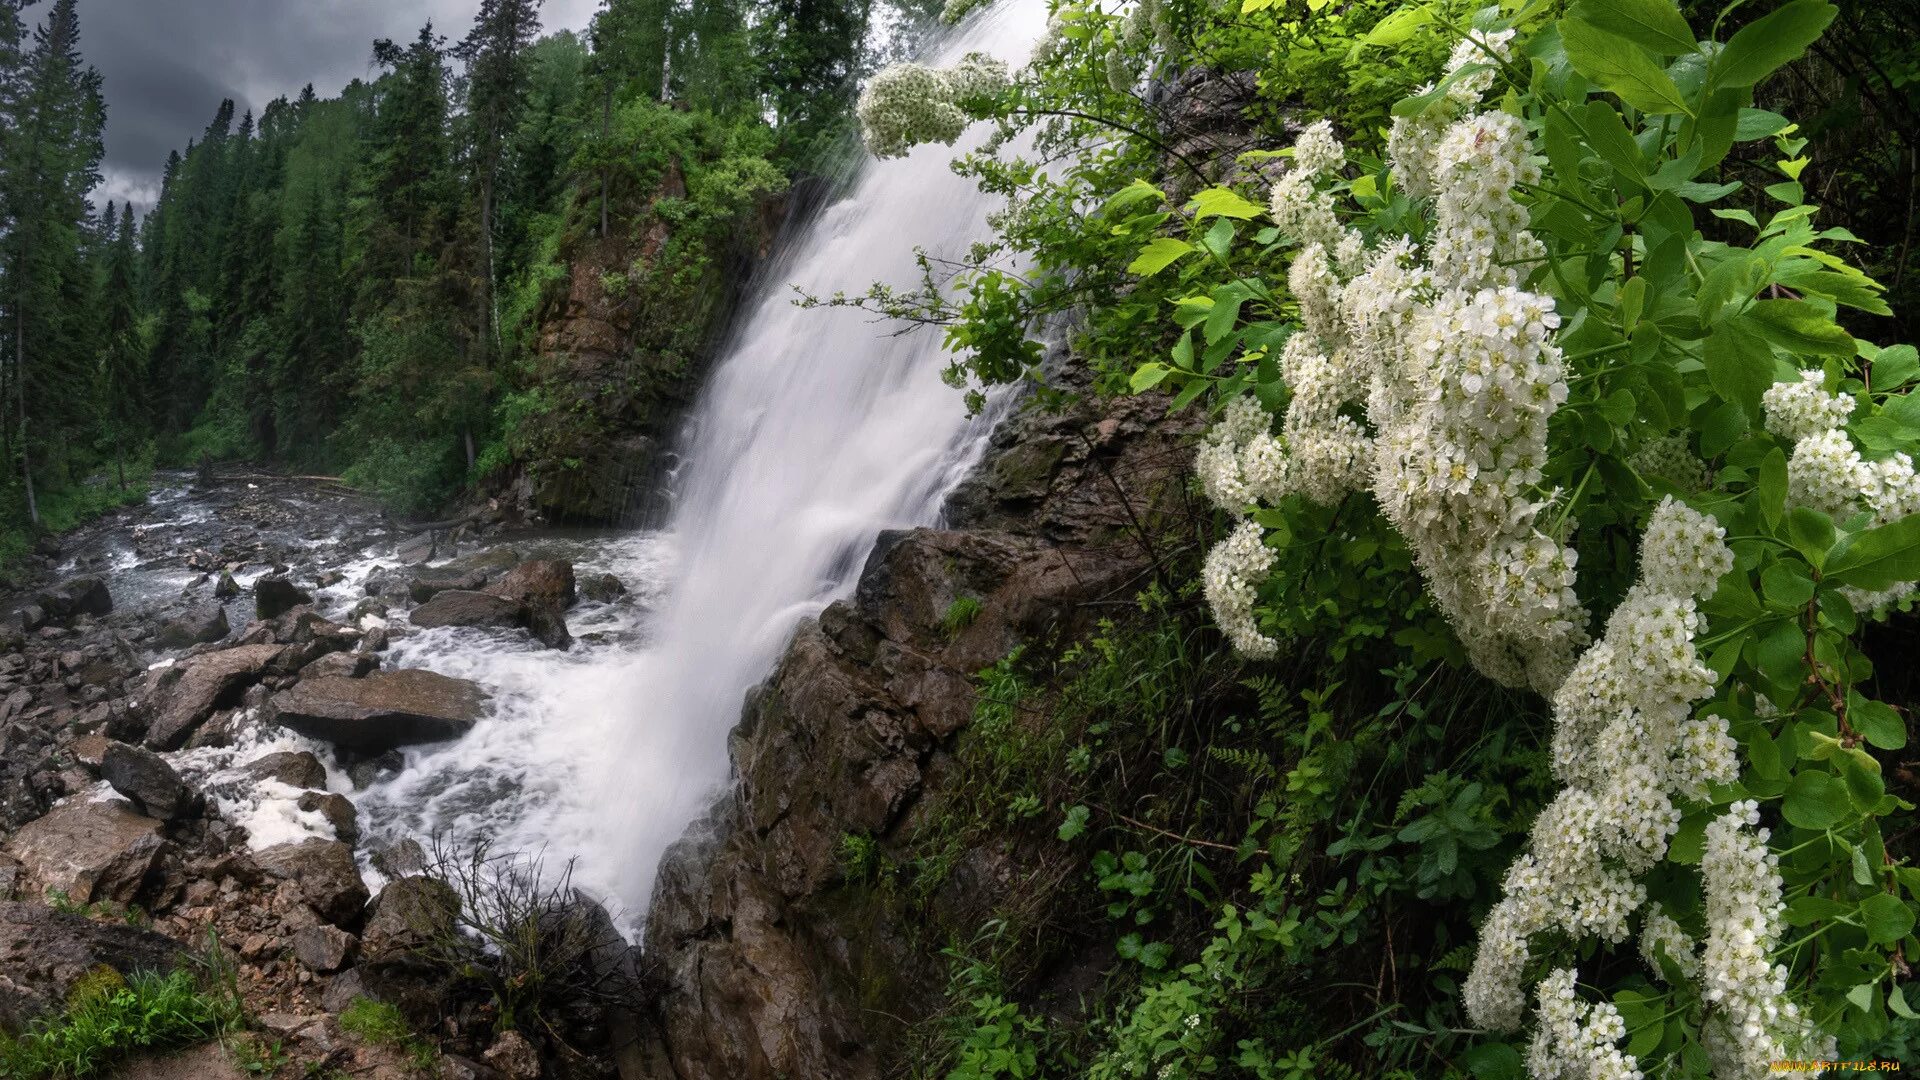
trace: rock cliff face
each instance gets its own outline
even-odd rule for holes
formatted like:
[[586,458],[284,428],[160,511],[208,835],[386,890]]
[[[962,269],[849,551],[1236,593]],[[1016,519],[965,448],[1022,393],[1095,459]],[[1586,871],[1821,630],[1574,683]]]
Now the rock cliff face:
[[[731,745],[737,776],[736,788],[664,859],[645,944],[664,982],[650,1034],[624,1067],[625,1075],[678,1080],[878,1078],[897,1063],[905,1029],[937,1008],[945,982],[942,929],[877,902],[843,870],[843,837],[868,838],[882,850],[902,850],[931,820],[956,779],[952,748],[974,716],[974,675],[1022,643],[1063,640],[1092,624],[1102,602],[1125,603],[1152,578],[1154,521],[1186,509],[1181,477],[1193,416],[1167,417],[1165,398],[1085,401],[1060,415],[1025,414],[1003,425],[985,462],[949,503],[950,526],[886,533],[868,560],[855,595],[800,628],[775,673],[751,695]],[[934,922],[972,929],[1019,863],[1018,854],[985,846],[967,853],[929,904]],[[951,617],[956,600],[974,610],[970,620]]]

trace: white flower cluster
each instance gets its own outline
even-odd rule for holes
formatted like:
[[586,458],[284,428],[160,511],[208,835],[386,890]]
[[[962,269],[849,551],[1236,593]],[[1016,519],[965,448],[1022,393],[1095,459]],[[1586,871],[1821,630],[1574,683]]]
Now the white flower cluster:
[[[1674,797],[1705,798],[1710,784],[1731,782],[1739,775],[1736,749],[1723,717],[1694,717],[1693,704],[1711,695],[1715,681],[1694,647],[1694,637],[1706,624],[1695,605],[1735,563],[1723,529],[1710,518],[1669,497],[1654,511],[1642,542],[1640,579],[1610,618],[1604,637],[1583,654],[1554,697],[1553,763],[1556,776],[1568,785],[1536,820],[1529,848],[1507,871],[1503,896],[1482,928],[1480,947],[1464,990],[1468,1013],[1481,1026],[1506,1029],[1518,1026],[1525,1010],[1523,973],[1532,935],[1555,929],[1577,941],[1594,935],[1614,943],[1627,939],[1629,919],[1646,899],[1637,877],[1663,858],[1681,816]],[[1676,941],[1663,925],[1646,930],[1652,940]]]
[[1321,179],[1336,170],[1344,161],[1344,151],[1333,134],[1330,122],[1322,120],[1308,127],[1295,141],[1295,165],[1271,188],[1270,213],[1280,230],[1306,248],[1318,244],[1330,251],[1337,249],[1350,231],[1338,221],[1333,196],[1319,187]]
[[1768,848],[1769,830],[1760,827],[1756,801],[1739,801],[1707,826],[1701,871],[1705,895],[1708,935],[1699,958],[1702,994],[1710,1010],[1703,1037],[1717,1077],[1814,1076],[1816,1071],[1782,1073],[1773,1069],[1773,1063],[1786,1060],[1831,1059],[1837,1054],[1834,1040],[1819,1033],[1786,994],[1788,970],[1771,959],[1779,945],[1784,907],[1777,858]]
[[1629,458],[1629,465],[1643,477],[1656,477],[1664,479],[1687,491],[1703,491],[1711,484],[1706,464],[1694,453],[1686,436],[1676,434],[1650,440],[1637,449]]
[[1277,654],[1278,642],[1260,632],[1254,614],[1257,586],[1267,575],[1277,555],[1264,544],[1264,532],[1255,522],[1247,521],[1238,525],[1228,538],[1210,550],[1203,568],[1204,593],[1222,630],[1238,651],[1253,658],[1269,658]]
[[1699,959],[1695,952],[1695,943],[1689,934],[1656,903],[1649,904],[1641,933],[1641,956],[1656,978],[1666,982],[1666,971],[1661,961],[1663,957],[1677,966],[1684,979],[1693,980],[1699,971]]
[[[1802,370],[1799,380],[1776,383],[1762,397],[1766,429],[1795,444],[1788,462],[1789,500],[1795,505],[1823,511],[1839,521],[1865,509],[1872,514],[1874,524],[1886,524],[1920,511],[1920,486],[1911,457],[1902,451],[1872,463],[1863,459],[1843,426],[1855,411],[1855,398],[1826,392],[1821,370]],[[1920,583],[1900,583],[1887,590],[1871,593],[1848,586],[1841,591],[1857,611],[1880,614],[1920,592]]]
[[877,158],[899,157],[920,143],[953,144],[972,119],[960,105],[968,100],[993,95],[1009,85],[1007,65],[981,53],[970,53],[950,69],[940,70],[913,63],[894,64],[877,73],[860,95],[856,110],[867,146]]
[[1537,996],[1540,1021],[1527,1058],[1529,1073],[1537,1080],[1644,1080],[1635,1059],[1614,1045],[1627,1034],[1624,1020],[1612,1002],[1588,1003],[1579,998],[1576,988],[1577,972],[1564,968],[1556,970],[1538,985]]
[[1138,0],[1120,30],[1121,42],[1131,47],[1138,47],[1150,38],[1161,49],[1170,49],[1174,43],[1174,34],[1166,0]]
[[[1511,59],[1514,34],[1510,29],[1457,43],[1442,81],[1451,80],[1444,101],[1413,117],[1393,117],[1387,146],[1393,184],[1413,198],[1428,198],[1436,195],[1439,170],[1437,151],[1453,118],[1453,109],[1474,107],[1492,85],[1494,74],[1491,70],[1456,77],[1466,66],[1492,62],[1486,50],[1490,49],[1503,62]],[[1433,90],[1431,83],[1418,91],[1423,95]]]

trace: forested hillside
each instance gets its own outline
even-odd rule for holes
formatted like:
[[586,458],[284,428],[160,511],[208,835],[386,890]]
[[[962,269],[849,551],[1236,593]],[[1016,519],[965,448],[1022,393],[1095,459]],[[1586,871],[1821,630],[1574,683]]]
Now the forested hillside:
[[[426,508],[571,436],[568,411],[607,417],[579,402],[597,388],[561,385],[538,340],[586,244],[658,234],[653,242],[614,244],[632,265],[590,265],[623,316],[620,352],[646,354],[637,381],[671,382],[698,358],[744,217],[799,175],[831,165],[862,74],[925,26],[922,11],[841,0],[611,0],[584,33],[542,33],[540,0],[485,0],[470,27],[423,26],[413,39],[368,44],[378,75],[326,98],[295,87],[254,113],[241,102],[211,102],[206,130],[167,159],[159,202],[147,213],[91,202],[103,155],[102,75],[82,63],[82,4],[0,2],[0,324],[0,388],[5,398],[0,519],[15,550],[35,523],[57,528],[139,489],[147,467],[241,458],[342,475],[404,509]],[[578,460],[558,451],[540,466],[561,471]]]

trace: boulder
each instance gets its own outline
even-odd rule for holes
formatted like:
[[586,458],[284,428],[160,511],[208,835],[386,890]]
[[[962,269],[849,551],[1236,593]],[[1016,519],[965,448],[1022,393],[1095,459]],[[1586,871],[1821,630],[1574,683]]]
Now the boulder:
[[489,576],[511,568],[521,561],[521,555],[512,548],[503,546],[486,548],[454,559],[445,565],[445,569],[463,571],[478,571]]
[[487,589],[489,593],[532,607],[555,604],[563,611],[573,606],[577,599],[575,575],[572,564],[564,560],[530,560],[518,564]]
[[312,789],[324,789],[327,781],[325,768],[315,755],[306,751],[282,751],[266,755],[244,766],[246,774],[256,782],[272,780],[297,788]]
[[156,648],[184,648],[197,644],[221,641],[229,634],[230,627],[224,607],[216,602],[194,605],[181,615],[164,623],[154,636],[153,643]]
[[107,749],[117,743],[107,736],[96,732],[76,738],[67,749],[75,763],[97,774],[101,768]]
[[234,703],[246,687],[258,681],[282,650],[275,644],[253,644],[204,654],[184,663],[157,670],[149,679],[147,695],[153,706],[153,717],[144,742],[152,750],[178,749],[215,709]]
[[312,603],[312,596],[294,585],[289,579],[279,576],[263,577],[254,584],[254,592],[257,617],[262,620],[271,620],[297,606]]
[[382,961],[398,959],[439,937],[457,932],[459,899],[453,888],[443,881],[426,875],[413,875],[388,882],[372,906],[361,937],[362,954],[367,960]]
[[57,889],[76,905],[104,901],[131,903],[138,897],[149,873],[156,868],[164,849],[160,822],[135,812],[130,806],[118,800],[97,802],[76,797],[18,829],[0,850],[18,861],[22,868],[20,894],[38,899]]
[[101,775],[116,792],[130,800],[139,811],[150,817],[165,821],[179,820],[198,815],[202,802],[195,792],[187,786],[169,763],[149,750],[114,741],[106,749],[101,758]]
[[104,580],[95,576],[84,576],[70,579],[43,593],[37,600],[49,620],[60,620],[82,615],[102,616],[113,612],[113,600]]
[[529,613],[525,604],[488,593],[464,590],[449,590],[438,594],[411,612],[410,619],[415,626],[426,628],[454,626],[490,628],[520,628],[529,625]]
[[628,592],[623,582],[610,572],[588,577],[579,583],[580,593],[590,600],[602,603],[611,603]]
[[370,895],[358,872],[350,846],[340,841],[310,838],[302,841],[279,844],[254,853],[254,861],[272,877],[294,883],[301,900],[325,921],[339,925],[352,924],[357,920]]
[[329,979],[321,997],[322,1007],[329,1013],[337,1014],[346,1011],[357,999],[366,998],[376,1000],[361,971],[357,968],[347,970]]
[[308,791],[300,797],[297,804],[299,810],[319,813],[333,829],[337,839],[351,844],[358,839],[357,810],[352,801],[338,793],[318,791]]
[[329,974],[338,971],[349,963],[359,943],[359,939],[352,934],[333,926],[322,925],[306,928],[295,933],[292,939],[292,947],[297,960],[308,969],[319,974]]
[[224,600],[234,598],[240,595],[241,589],[231,572],[222,569],[216,582],[213,595],[218,599]]
[[305,680],[269,699],[267,712],[274,721],[296,732],[365,753],[377,754],[400,746],[451,739],[466,733],[480,717],[487,701],[485,693],[474,683],[419,669],[403,669],[354,679],[332,676]]
[[409,565],[424,565],[434,558],[438,549],[434,533],[430,531],[398,544],[396,551],[395,558],[402,563]]
[[376,669],[379,663],[378,658],[370,652],[335,652],[324,655],[300,669],[299,674],[302,679],[311,679],[329,677],[359,678]]
[[509,1029],[498,1036],[483,1056],[484,1063],[506,1080],[539,1080],[543,1073],[540,1054],[531,1042],[517,1031]]
[[424,873],[427,867],[427,856],[421,845],[411,838],[401,838],[374,851],[369,858],[375,868],[390,878],[397,878]]
[[34,1019],[60,1011],[81,981],[107,968],[124,976],[140,972],[167,972],[184,961],[177,944],[163,935],[119,922],[95,922],[77,914],[62,913],[37,902],[0,902],[0,1030],[17,1032]]
[[417,603],[423,603],[445,591],[476,591],[486,584],[486,573],[476,569],[463,570],[449,567],[423,569],[415,573],[408,584],[408,596]]

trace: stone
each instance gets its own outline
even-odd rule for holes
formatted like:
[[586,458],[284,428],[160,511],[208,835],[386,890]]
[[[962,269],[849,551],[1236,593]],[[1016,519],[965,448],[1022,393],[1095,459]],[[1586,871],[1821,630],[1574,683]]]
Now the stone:
[[510,1029],[497,1037],[483,1056],[483,1061],[507,1080],[540,1080],[542,1071],[540,1055],[532,1043],[517,1031]]
[[246,774],[256,782],[270,780],[279,782],[295,788],[324,789],[328,780],[325,769],[315,755],[307,751],[281,751],[266,755],[251,762],[245,768]]
[[415,603],[424,603],[443,591],[476,591],[486,584],[486,573],[476,569],[456,569],[452,567],[422,569],[415,573],[408,585],[408,594]]
[[331,792],[308,791],[299,798],[297,805],[302,812],[318,812],[333,828],[336,838],[350,844],[358,840],[357,811],[353,803],[343,795]]
[[351,848],[341,841],[311,838],[272,846],[253,854],[254,861],[270,876],[295,884],[302,901],[324,920],[337,925],[350,925],[357,922],[369,897],[369,893],[354,862]]
[[26,633],[31,633],[41,628],[46,624],[48,617],[46,610],[38,604],[28,603],[21,606],[16,613],[21,630]]
[[498,572],[510,569],[521,561],[521,555],[511,547],[500,546],[482,549],[457,558],[446,564],[445,569],[463,571],[477,571],[490,576]]
[[569,608],[577,601],[575,574],[571,563],[564,560],[530,560],[517,564],[486,590],[493,595],[516,601],[531,607],[548,604],[556,605],[562,610]]
[[100,770],[107,748],[116,743],[104,734],[95,732],[79,737],[69,746],[68,750],[74,761],[81,766],[96,773]]
[[164,751],[178,749],[217,708],[230,706],[250,684],[257,682],[280,654],[281,645],[255,644],[207,653],[171,667],[157,670],[149,678],[146,696],[153,705],[153,719],[146,734],[145,745],[151,749]]
[[343,1012],[352,1005],[355,1000],[362,998],[377,1000],[361,971],[357,968],[344,971],[329,980],[322,993],[321,1004],[327,1012],[335,1014]]
[[402,838],[374,851],[369,859],[374,867],[389,878],[397,878],[424,873],[427,867],[427,856],[419,842],[410,838]]
[[158,648],[182,648],[197,644],[221,641],[229,634],[230,627],[224,606],[216,603],[194,605],[181,615],[164,623],[154,636],[153,643]]
[[18,861],[7,855],[0,854],[0,902],[17,898],[19,889],[25,871]]
[[411,612],[409,617],[414,626],[425,628],[443,627],[522,628],[529,624],[529,613],[525,604],[488,593],[462,590],[449,590],[438,594]]
[[423,565],[433,560],[438,549],[434,534],[430,531],[397,545],[395,557],[399,562],[409,565]]
[[44,609],[49,620],[62,620],[82,615],[101,616],[113,612],[113,600],[104,580],[95,576],[83,576],[67,580],[44,593],[38,599],[39,605]]
[[297,606],[311,604],[313,600],[311,595],[295,586],[289,579],[277,575],[260,578],[253,586],[257,619],[271,620]]
[[401,746],[452,739],[466,733],[482,715],[488,696],[474,683],[419,669],[403,669],[354,679],[332,676],[305,680],[270,697],[267,709],[270,719],[296,732],[368,754],[376,754]]
[[413,875],[392,880],[383,889],[371,908],[361,936],[362,955],[370,960],[390,960],[400,958],[431,940],[456,932],[459,899],[454,890],[444,882],[426,875]]
[[333,926],[315,926],[298,931],[293,935],[292,946],[296,959],[309,970],[319,974],[331,974],[347,966],[359,944],[359,939],[352,934]]
[[115,800],[98,802],[75,798],[19,828],[0,849],[22,865],[20,894],[37,899],[57,890],[75,904],[109,901],[125,904],[136,901],[148,877],[159,863],[164,849],[161,823],[135,812],[128,804]]
[[609,572],[587,577],[579,583],[579,590],[587,599],[602,603],[612,603],[629,591],[619,578]]
[[405,766],[405,756],[398,750],[390,750],[366,759],[355,761],[347,767],[348,776],[354,790],[363,790],[381,780],[398,774]]
[[115,791],[132,802],[136,809],[150,817],[165,821],[179,820],[198,815],[202,802],[195,792],[187,786],[169,763],[150,750],[114,741],[101,756],[101,775]]
[[359,678],[376,669],[379,663],[378,658],[371,653],[354,651],[356,652],[335,652],[324,655],[301,668],[299,674],[302,679],[309,679],[330,677]]
[[124,977],[140,972],[164,973],[178,966],[184,959],[177,943],[160,934],[120,922],[94,921],[77,914],[59,912],[41,903],[0,902],[0,1030],[18,1031],[35,1019],[61,1010],[81,980],[106,968]]
[[241,589],[231,572],[222,569],[216,582],[213,594],[215,598],[223,600],[237,597],[241,594]]

